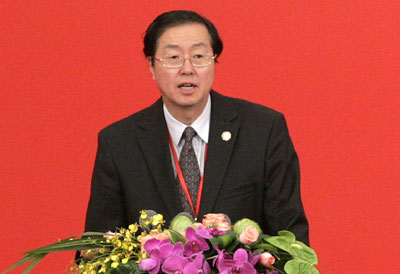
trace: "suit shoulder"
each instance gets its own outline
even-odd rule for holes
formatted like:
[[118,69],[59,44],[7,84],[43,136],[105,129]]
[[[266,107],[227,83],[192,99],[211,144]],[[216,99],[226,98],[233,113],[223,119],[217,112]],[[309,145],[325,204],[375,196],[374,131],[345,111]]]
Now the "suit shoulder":
[[280,112],[267,106],[266,106],[246,100],[240,98],[230,97],[218,94],[218,96],[221,96],[221,99],[224,100],[234,108],[240,115],[256,117],[262,117],[266,118],[275,119],[279,117],[283,117],[284,115]]
[[153,119],[158,114],[162,111],[162,103],[160,106],[160,99],[152,105],[135,113],[134,113],[111,124],[100,130],[100,134],[110,135],[118,134],[122,134],[130,132],[136,128],[141,124]]

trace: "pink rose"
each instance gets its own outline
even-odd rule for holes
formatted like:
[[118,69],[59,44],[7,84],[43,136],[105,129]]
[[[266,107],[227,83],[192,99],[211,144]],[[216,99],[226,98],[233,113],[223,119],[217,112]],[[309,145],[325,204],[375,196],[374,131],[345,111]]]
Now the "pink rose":
[[220,222],[216,224],[216,228],[219,230],[221,230],[226,231],[231,230],[231,225],[227,222]]
[[230,230],[231,228],[231,226],[224,214],[217,214],[212,213],[204,215],[202,222],[205,228],[210,228],[214,227],[220,230]]
[[193,225],[196,229],[200,227],[206,228],[205,227],[202,223],[196,222],[194,223],[193,224]]
[[149,241],[147,240],[154,238],[149,235],[147,235],[139,238],[139,242],[140,242],[142,246],[144,245],[146,241]]
[[150,239],[155,238],[158,240],[164,240],[169,239],[169,235],[168,234],[156,231],[150,231],[150,234],[147,235],[140,238],[139,241],[143,247],[144,246],[145,242]]
[[221,222],[225,220],[225,216],[222,214],[218,214],[211,213],[204,215],[202,222],[205,227],[210,227],[215,226],[216,222]]
[[259,261],[263,266],[267,267],[271,267],[275,262],[275,257],[270,254],[271,253],[265,252],[261,254],[260,257]]
[[259,236],[259,232],[256,228],[252,226],[249,226],[245,228],[240,235],[239,239],[242,244],[249,245],[257,241]]
[[139,242],[141,243],[141,253],[145,253],[144,246],[144,245],[146,242],[147,241],[154,238],[161,241],[164,240],[169,239],[169,235],[168,234],[156,231],[150,231],[150,234],[146,235],[139,238]]

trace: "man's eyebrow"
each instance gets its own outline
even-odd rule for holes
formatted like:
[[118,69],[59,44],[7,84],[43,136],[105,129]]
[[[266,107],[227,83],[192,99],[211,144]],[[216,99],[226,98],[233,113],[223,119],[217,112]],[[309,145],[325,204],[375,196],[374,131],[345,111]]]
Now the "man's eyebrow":
[[201,42],[197,43],[193,45],[192,44],[192,48],[199,47],[207,47],[207,45],[205,43]]
[[180,47],[177,45],[171,44],[168,44],[162,48],[170,48],[175,49]]
[[[177,45],[173,44],[168,44],[163,47],[165,49],[176,49],[181,48]],[[196,43],[191,46],[191,48],[202,47],[207,47],[207,45],[205,43],[201,42],[197,43]]]

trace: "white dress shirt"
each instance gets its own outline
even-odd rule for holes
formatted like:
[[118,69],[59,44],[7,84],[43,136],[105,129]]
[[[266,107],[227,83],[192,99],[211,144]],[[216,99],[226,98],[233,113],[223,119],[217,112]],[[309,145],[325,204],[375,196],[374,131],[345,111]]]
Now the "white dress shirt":
[[[170,113],[164,103],[163,108],[165,118],[169,132],[170,136],[179,160],[181,150],[182,150],[185,141],[181,138],[184,131],[186,127],[191,126],[195,130],[197,134],[193,137],[192,142],[193,148],[195,152],[199,165],[201,176],[203,176],[204,172],[205,149],[208,142],[210,122],[211,112],[211,99],[209,94],[208,99],[205,107],[203,111],[197,119],[190,125],[184,124],[173,117]],[[173,165],[175,177],[177,173],[174,160],[171,151],[171,158]]]

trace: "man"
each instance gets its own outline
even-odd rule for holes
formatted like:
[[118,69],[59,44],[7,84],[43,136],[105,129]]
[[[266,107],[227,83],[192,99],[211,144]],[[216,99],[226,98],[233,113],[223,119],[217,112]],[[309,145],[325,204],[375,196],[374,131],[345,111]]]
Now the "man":
[[300,199],[299,170],[297,157],[290,139],[283,115],[268,108],[241,100],[223,96],[212,90],[217,59],[223,48],[217,30],[209,20],[191,11],[173,11],[159,15],[148,28],[144,40],[144,52],[148,60],[151,73],[160,90],[162,98],[149,107],[107,127],[100,132],[97,156],[94,169],[85,231],[107,231],[136,222],[141,209],[151,209],[163,215],[168,221],[181,211],[188,211],[200,219],[207,213],[226,213],[233,222],[245,217],[250,218],[258,222],[265,233],[273,235],[284,229],[294,232],[298,239],[308,244],[308,225]]

